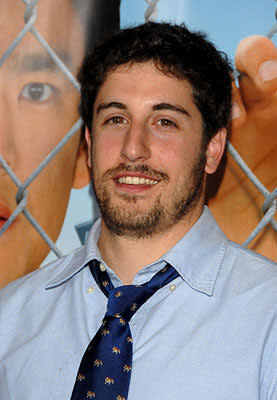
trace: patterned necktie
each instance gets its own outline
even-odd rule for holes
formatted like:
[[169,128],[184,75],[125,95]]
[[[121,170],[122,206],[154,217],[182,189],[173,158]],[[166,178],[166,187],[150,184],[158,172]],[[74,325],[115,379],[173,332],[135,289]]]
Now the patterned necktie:
[[87,348],[81,361],[72,395],[70,400],[85,400],[89,399],[104,400],[127,400],[129,388],[132,365],[132,337],[129,325],[129,321],[138,309],[159,289],[179,276],[175,269],[168,264],[160,271],[148,282],[142,285],[127,285],[114,288],[114,287],[106,271],[100,270],[100,264],[97,260],[93,260],[89,265],[91,272],[100,288],[108,298],[107,310],[101,326]]

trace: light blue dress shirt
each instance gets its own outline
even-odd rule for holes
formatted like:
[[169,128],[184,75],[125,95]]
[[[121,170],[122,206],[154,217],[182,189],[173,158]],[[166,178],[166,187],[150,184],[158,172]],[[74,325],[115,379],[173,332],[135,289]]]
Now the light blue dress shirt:
[[[158,261],[141,269],[135,278],[134,284],[141,284],[148,280],[168,262],[176,268],[181,276],[158,291],[139,309],[130,322],[133,339],[133,367],[128,400],[277,400],[277,357],[276,350],[277,328],[276,324],[277,276],[276,264],[227,240],[210,213],[205,206],[202,216],[186,235]],[[90,260],[96,258],[102,262],[97,246],[100,224],[97,220],[90,233],[86,245],[67,256],[16,281],[0,291],[0,400],[69,400],[71,395],[80,361],[88,344],[99,328],[106,309],[107,299],[96,284],[86,264]],[[118,287],[122,283],[112,270],[106,266],[114,285]]]

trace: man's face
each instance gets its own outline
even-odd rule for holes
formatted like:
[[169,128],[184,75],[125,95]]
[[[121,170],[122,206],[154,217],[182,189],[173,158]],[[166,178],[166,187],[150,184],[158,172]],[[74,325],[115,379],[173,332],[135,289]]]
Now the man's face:
[[203,205],[204,171],[209,172],[210,152],[202,147],[202,122],[201,115],[193,101],[191,85],[186,81],[181,81],[168,76],[157,70],[152,62],[122,66],[109,74],[99,91],[94,106],[92,133],[92,145],[87,130],[87,137],[92,154],[92,178],[96,194],[105,223],[110,230],[120,235],[138,238],[148,236],[166,231],[186,217],[190,217],[194,213],[199,213]]
[[[0,130],[0,153],[22,183],[26,179],[65,135],[78,118],[78,110],[79,94],[54,64],[47,53],[29,32],[0,69],[0,105],[1,109]],[[28,188],[28,197],[27,208],[33,216],[53,240],[57,238],[63,221],[74,176],[74,171],[79,145],[79,134],[76,134],[58,154]],[[70,1],[43,0],[38,3],[35,27],[52,48],[60,56],[75,76],[84,54],[84,35],[80,22]],[[38,267],[49,251],[48,247],[25,217],[21,213],[0,239],[1,264],[0,269],[0,286]],[[1,29],[0,52],[1,56],[24,26],[24,3],[20,1],[8,0],[1,2],[0,23]],[[7,218],[16,207],[15,195],[18,189],[0,165],[0,227],[4,224]]]

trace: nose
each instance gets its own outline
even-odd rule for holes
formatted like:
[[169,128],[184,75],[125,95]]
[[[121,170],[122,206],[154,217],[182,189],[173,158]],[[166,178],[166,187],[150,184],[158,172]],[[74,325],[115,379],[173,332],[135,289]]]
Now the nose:
[[[3,95],[0,95],[0,154],[4,159],[10,167],[10,168],[14,170],[15,164],[15,160],[16,156],[15,153],[14,128],[14,124],[16,117],[12,113],[12,109],[9,104],[6,97],[6,100]],[[2,165],[0,161],[0,173],[1,175],[5,174]]]
[[137,123],[133,122],[126,133],[125,133],[120,155],[126,161],[134,162],[139,161],[144,161],[150,158],[151,154],[150,148],[149,137],[146,126],[142,123]]

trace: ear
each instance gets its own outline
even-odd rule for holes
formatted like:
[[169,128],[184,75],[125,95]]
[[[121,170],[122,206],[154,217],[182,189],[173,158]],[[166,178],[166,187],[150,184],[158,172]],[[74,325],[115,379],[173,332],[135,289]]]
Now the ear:
[[86,141],[83,139],[80,144],[77,155],[75,169],[73,183],[73,188],[78,189],[82,188],[87,185],[90,181],[90,171],[89,167],[91,166],[87,164],[88,156],[88,147]]
[[87,147],[87,164],[91,169],[91,160],[92,148],[91,137],[91,133],[87,127],[85,129],[85,136]]
[[208,174],[213,174],[216,170],[219,164],[221,159],[224,152],[226,142],[227,132],[226,128],[222,128],[213,136],[208,145],[206,151],[206,161],[205,172]]

